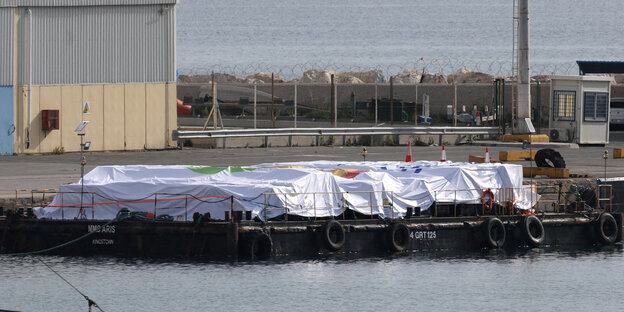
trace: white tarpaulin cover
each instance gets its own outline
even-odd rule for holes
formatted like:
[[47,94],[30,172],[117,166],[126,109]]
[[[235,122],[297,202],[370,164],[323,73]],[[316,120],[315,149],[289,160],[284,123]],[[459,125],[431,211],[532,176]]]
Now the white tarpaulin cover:
[[[368,215],[374,214],[384,218],[402,217],[409,206],[427,209],[434,203],[481,203],[482,192],[486,189],[491,189],[497,202],[512,201],[516,208],[531,209],[540,197],[529,188],[522,188],[522,169],[521,165],[460,163],[424,161],[408,162],[356,162],[316,161],[312,162],[270,163],[247,167],[157,166],[100,166],[85,175],[83,182],[60,186],[59,191],[50,205],[34,209],[38,218],[65,219],[81,218],[113,219],[121,208],[153,213],[157,216],[165,214],[173,216],[175,220],[190,220],[195,212],[204,213],[209,212],[213,218],[224,219],[226,210],[251,211],[253,216],[262,219],[279,217],[287,210],[289,214],[307,217],[339,216],[346,208]],[[83,209],[79,209],[81,205],[81,188],[83,188],[82,205]]]

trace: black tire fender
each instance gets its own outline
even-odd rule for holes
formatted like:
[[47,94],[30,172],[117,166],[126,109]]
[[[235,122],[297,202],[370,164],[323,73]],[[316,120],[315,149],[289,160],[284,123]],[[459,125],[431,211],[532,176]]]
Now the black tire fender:
[[545,237],[545,230],[543,225],[540,219],[533,215],[529,215],[522,218],[520,222],[521,229],[524,240],[529,246],[533,247],[537,247],[541,245],[544,241]]
[[485,223],[484,230],[486,245],[491,248],[500,248],[504,245],[506,237],[506,232],[505,227],[502,221],[498,218],[489,218]]
[[616,241],[618,234],[618,228],[617,223],[614,217],[609,213],[602,213],[595,223],[595,228],[598,239],[599,242],[603,244],[612,244]]
[[273,243],[271,238],[268,234],[263,232],[258,234],[254,236],[251,242],[250,251],[251,260],[266,260],[270,258],[273,253]]
[[331,251],[336,251],[340,250],[343,246],[345,242],[345,231],[341,224],[337,221],[333,220],[330,220],[324,224],[322,231],[322,238],[327,248]]
[[410,238],[410,232],[408,228],[405,224],[401,223],[396,223],[396,222],[389,225],[388,230],[388,245],[391,251],[400,252],[404,250],[408,247]]
[[[535,162],[538,167],[544,167],[565,168],[566,166],[565,161],[560,153],[550,148],[545,148],[547,149],[542,149],[538,150],[535,156]],[[549,164],[547,160],[551,162]]]

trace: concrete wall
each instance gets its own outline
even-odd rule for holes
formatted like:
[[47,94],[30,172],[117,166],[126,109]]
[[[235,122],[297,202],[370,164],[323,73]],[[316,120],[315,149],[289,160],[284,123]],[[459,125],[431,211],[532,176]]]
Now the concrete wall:
[[[15,153],[46,153],[60,147],[69,152],[80,150],[80,139],[73,130],[84,120],[90,122],[86,129],[85,139],[92,142],[91,151],[113,150],[125,150],[158,149],[174,147],[176,143],[171,138],[171,131],[177,127],[175,116],[175,85],[167,84],[129,84],[125,85],[83,85],[61,86],[34,86],[31,91],[31,126],[28,132],[28,87],[19,87],[16,112],[17,128],[15,139]],[[41,130],[42,120],[41,109],[58,109],[60,114],[60,130]],[[82,110],[84,101],[90,102],[91,112],[85,115]]]

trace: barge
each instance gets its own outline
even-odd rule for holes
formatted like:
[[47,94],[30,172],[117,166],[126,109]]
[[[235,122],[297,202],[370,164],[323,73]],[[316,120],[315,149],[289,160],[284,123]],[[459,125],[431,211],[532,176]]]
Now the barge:
[[462,164],[421,162],[411,163],[349,163],[315,162],[311,163],[264,164],[246,168],[233,168],[170,166],[138,166],[97,168],[75,184],[61,186],[53,201],[39,207],[9,213],[0,220],[0,253],[18,255],[49,253],[64,255],[109,255],[123,257],[172,257],[223,260],[261,260],[279,257],[313,258],[335,255],[353,255],[405,253],[423,251],[466,250],[549,247],[583,247],[615,244],[621,242],[623,216],[598,199],[592,208],[580,199],[572,203],[557,202],[557,209],[550,211],[539,210],[540,195],[535,185],[522,185],[521,166],[496,164]]

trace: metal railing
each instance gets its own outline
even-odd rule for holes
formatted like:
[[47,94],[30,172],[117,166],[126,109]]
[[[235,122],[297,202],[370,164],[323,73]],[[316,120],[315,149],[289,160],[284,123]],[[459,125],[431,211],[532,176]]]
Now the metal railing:
[[334,136],[367,135],[471,135],[494,135],[498,134],[498,127],[360,127],[356,128],[288,128],[266,129],[239,129],[217,130],[193,131],[183,131],[173,130],[173,140],[209,138],[225,138],[248,137],[300,136]]
[[[317,219],[317,210],[341,208],[347,208],[349,207],[355,209],[359,208],[366,209],[370,209],[370,218],[374,218],[374,209],[379,208],[383,209],[389,207],[391,211],[391,218],[394,218],[394,210],[393,206],[394,200],[394,195],[393,191],[350,191],[346,192],[298,192],[276,193],[263,193],[264,199],[264,209],[263,209],[265,220],[268,220],[268,210],[283,210],[286,222],[288,219],[288,213],[293,207],[288,207],[288,196],[305,196],[312,195],[312,204],[313,218]],[[340,201],[344,206],[317,206],[316,195],[340,195]],[[369,194],[369,201],[367,205],[358,206],[348,202],[344,195],[348,194]],[[277,206],[269,204],[270,196],[283,197],[284,207]],[[383,197],[381,206],[380,204],[374,205],[373,196],[377,193],[381,193]],[[343,217],[344,219],[344,211],[342,212]]]
[[19,194],[24,193],[30,193],[30,197],[31,201],[29,209],[30,208],[34,208],[35,201],[34,196],[36,194],[42,194],[42,199],[41,203],[45,205],[46,201],[46,194],[55,194],[58,192],[54,189],[16,189],[15,192],[15,208],[25,208],[19,206]]
[[[494,210],[493,212],[498,215],[511,215],[516,214],[515,212],[514,205],[520,200],[522,195],[520,192],[524,193],[528,188],[531,197],[529,199],[531,202],[536,201],[535,212],[538,212],[537,197],[533,197],[533,195],[537,196],[537,185],[532,184],[519,187],[489,188],[485,189],[481,188],[457,189],[453,190],[434,190],[434,216],[438,217],[438,206],[442,204],[453,204],[453,216],[457,217],[457,206],[460,204],[480,204],[473,201],[480,201],[481,207],[481,215],[484,215],[486,211],[486,206],[482,199],[483,195],[478,198],[471,197],[475,191],[482,194],[487,190],[491,191],[494,196],[491,200],[492,204],[490,211]],[[453,194],[453,201],[438,201],[438,195],[442,193]],[[469,193],[469,198],[458,200],[457,193],[465,193]]]
[[[179,209],[184,208],[184,221],[188,221],[188,201],[189,197],[194,199],[194,196],[190,194],[186,193],[154,193],[154,217],[158,216],[158,210],[171,209]],[[183,206],[178,206],[159,208],[158,205],[159,200],[158,197],[160,195],[166,198],[161,197],[160,201],[178,201],[183,199],[181,198],[172,198],[169,196],[183,196],[184,204]]]
[[[603,209],[601,210],[607,211],[606,207],[604,209],[602,203],[606,202],[605,206],[609,207],[608,208],[608,212],[613,212],[612,203],[613,193],[613,189],[612,185],[604,184],[598,184],[600,185],[596,185],[596,205],[598,209]],[[602,196],[605,192],[602,191],[604,190],[608,191],[606,192],[609,196]]]
[[[235,200],[245,200],[231,196],[196,196],[186,193],[155,193],[143,199],[131,200],[118,200],[108,199],[104,202],[94,200],[101,195],[91,192],[82,192],[82,196],[87,196],[92,199],[83,203],[66,203],[65,194],[80,194],[81,192],[59,192],[53,189],[16,189],[16,203],[20,192],[31,192],[31,203],[30,208],[34,208],[35,202],[35,194],[41,194],[43,198],[40,205],[44,207],[51,205],[45,201],[46,195],[55,194],[60,196],[60,204],[52,205],[61,209],[61,218],[65,219],[66,209],[79,209],[76,218],[85,218],[90,209],[91,219],[95,219],[95,211],[98,205],[116,205],[118,212],[125,204],[154,202],[153,210],[155,218],[159,210],[168,209],[184,209],[184,221],[188,221],[188,209],[190,200],[198,200],[209,205],[230,199],[229,216],[226,221],[234,221]],[[391,218],[396,217],[393,205],[395,200],[393,191],[349,191],[347,192],[298,192],[276,193],[262,193],[259,197],[264,197],[264,207],[263,212],[266,221],[270,210],[283,210],[285,219],[287,222],[289,212],[295,208],[303,208],[288,205],[288,196],[305,196],[312,195],[312,215],[316,219],[318,210],[339,208],[366,209],[370,211],[370,217],[374,219],[375,209],[390,209]],[[516,214],[514,206],[527,192],[532,196],[526,199],[537,202],[537,188],[553,188],[558,197],[554,212],[559,213],[561,207],[567,207],[568,203],[566,185],[547,184],[541,185],[531,184],[518,187],[490,188],[494,195],[492,208],[494,213],[500,215],[511,215]],[[453,216],[457,216],[457,206],[463,204],[479,205],[481,198],[474,198],[474,192],[482,192],[486,189],[472,188],[473,189],[434,190],[434,216],[438,216],[438,206],[453,206]],[[596,185],[595,192],[596,210],[613,212],[612,203],[613,194],[612,185]],[[317,206],[317,197],[321,195],[339,195],[342,205],[334,206]],[[367,205],[356,205],[350,202],[344,197],[348,194],[368,194],[369,199]],[[158,203],[164,201],[183,201],[183,206],[167,207],[159,207]],[[284,207],[270,204],[270,196],[283,197]],[[444,193],[453,195],[451,201],[440,201],[439,196]],[[379,205],[372,199],[377,193],[382,193],[382,201]],[[205,198],[218,198],[218,202],[206,202]],[[486,207],[481,203],[481,215],[485,214]],[[535,205],[535,213],[539,212],[539,205]],[[469,197],[462,196],[462,193],[470,193]]]
[[[44,200],[40,203],[42,207],[48,207],[50,206],[60,208],[61,212],[61,219],[65,219],[66,209],[78,209],[78,213],[75,218],[87,219],[86,211],[91,210],[91,219],[95,219],[95,210],[97,206],[106,205],[115,205],[118,212],[125,204],[154,202],[153,209],[154,217],[158,217],[158,210],[180,209],[184,209],[184,221],[188,221],[188,210],[189,200],[194,200],[203,201],[207,198],[219,198],[219,201],[223,201],[229,198],[231,202],[231,211],[233,211],[233,196],[196,196],[186,193],[155,193],[145,198],[133,200],[117,200],[105,198],[94,192],[59,192],[51,189],[39,190],[26,190],[22,189],[15,192],[22,192],[27,191],[31,191],[31,203],[30,208],[34,208],[35,204],[34,198],[34,194],[42,192]],[[67,202],[65,194],[78,194],[79,197],[81,193],[91,198],[89,202]],[[56,194],[60,196],[60,204],[52,204],[45,201],[45,194]],[[166,202],[176,201],[183,201],[183,205],[164,207],[159,207],[158,202]],[[96,197],[107,200],[105,201],[96,201]]]

